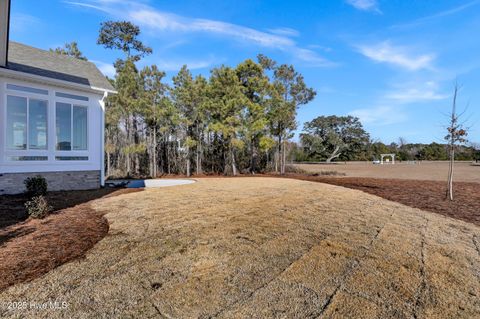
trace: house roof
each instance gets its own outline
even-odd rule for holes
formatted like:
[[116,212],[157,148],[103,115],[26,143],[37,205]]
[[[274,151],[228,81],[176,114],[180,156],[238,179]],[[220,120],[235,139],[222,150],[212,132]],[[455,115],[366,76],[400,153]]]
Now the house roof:
[[82,60],[71,57],[21,44],[10,40],[9,44],[7,69],[11,70],[68,82],[76,84],[85,85],[89,87],[106,91],[116,91],[106,78],[92,62]]

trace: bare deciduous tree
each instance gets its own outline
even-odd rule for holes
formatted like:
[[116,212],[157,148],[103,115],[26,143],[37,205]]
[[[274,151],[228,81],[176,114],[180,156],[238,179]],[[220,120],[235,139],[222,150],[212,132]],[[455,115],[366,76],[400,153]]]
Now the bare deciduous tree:
[[468,135],[467,131],[459,120],[464,112],[460,114],[457,113],[456,107],[458,90],[460,90],[457,83],[454,88],[454,93],[453,97],[452,110],[450,116],[450,120],[449,125],[447,128],[448,133],[445,137],[445,139],[448,143],[449,149],[449,169],[446,195],[449,200],[453,201],[453,177],[454,171],[455,149],[457,144],[462,144],[467,142],[466,136]]

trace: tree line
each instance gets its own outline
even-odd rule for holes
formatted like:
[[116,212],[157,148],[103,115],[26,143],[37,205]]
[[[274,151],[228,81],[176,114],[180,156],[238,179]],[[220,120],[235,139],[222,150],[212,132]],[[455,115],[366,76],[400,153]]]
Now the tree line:
[[120,50],[125,56],[115,62],[116,76],[110,81],[119,93],[110,96],[106,103],[106,176],[156,176],[166,174],[201,174],[210,173],[235,175],[241,172],[256,173],[271,169],[284,174],[287,155],[287,144],[296,126],[296,113],[298,107],[311,101],[315,96],[315,91],[307,86],[302,75],[291,65],[279,64],[264,55],[258,55],[256,60],[248,59],[233,67],[223,65],[212,69],[208,78],[201,75],[193,76],[187,66],[183,66],[169,84],[166,79],[166,74],[155,65],[138,68],[138,61],[153,51],[138,40],[140,29],[131,23],[109,21],[101,24],[98,43],[106,48]]
[[[433,142],[429,144],[415,143],[409,143],[401,136],[398,141],[387,145],[379,141],[373,141],[358,118],[350,116],[333,116],[320,116],[304,124],[304,129],[300,136],[299,142],[292,145],[292,153],[290,157],[292,161],[302,162],[309,161],[313,162],[326,161],[368,161],[379,159],[380,154],[395,153],[397,160],[404,161],[427,160],[449,160],[451,145]],[[467,145],[455,145],[455,159],[469,161],[480,160],[480,145],[473,144]]]
[[[118,93],[109,96],[106,102],[105,150],[106,154],[106,175],[110,177],[122,177],[157,176],[167,174],[231,174],[273,171],[284,174],[287,162],[318,161],[369,161],[378,158],[381,153],[395,153],[398,160],[448,160],[448,145],[438,143],[424,144],[407,143],[402,137],[397,143],[385,144],[371,139],[358,118],[351,116],[320,116],[305,123],[298,142],[292,142],[293,132],[297,127],[296,116],[298,107],[308,103],[314,99],[316,92],[306,84],[302,75],[291,65],[281,64],[261,54],[254,60],[248,59],[233,67],[223,65],[212,69],[208,78],[201,75],[193,76],[186,65],[167,83],[166,74],[155,65],[138,68],[138,62],[145,56],[152,53],[152,49],[142,43],[139,39],[140,31],[139,27],[127,21],[108,21],[101,24],[97,43],[107,48],[121,51],[125,55],[114,63],[116,74],[110,81]],[[457,160],[474,160],[480,158],[479,147],[459,145],[456,155]],[[50,51],[86,60],[75,41]]]

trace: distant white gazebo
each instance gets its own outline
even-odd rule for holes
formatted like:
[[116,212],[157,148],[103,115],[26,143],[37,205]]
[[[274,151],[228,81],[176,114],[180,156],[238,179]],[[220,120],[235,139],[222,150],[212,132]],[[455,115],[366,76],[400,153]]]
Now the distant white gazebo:
[[[381,154],[381,164],[384,164],[384,162],[388,163],[390,163],[389,159],[388,158],[389,157],[390,157],[392,161],[391,164],[395,164],[395,154],[391,153],[392,154]],[[387,159],[384,161],[384,158],[387,157]]]

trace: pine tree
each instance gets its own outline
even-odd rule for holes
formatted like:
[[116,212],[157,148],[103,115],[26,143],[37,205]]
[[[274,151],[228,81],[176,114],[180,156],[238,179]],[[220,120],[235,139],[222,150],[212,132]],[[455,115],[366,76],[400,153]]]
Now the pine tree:
[[244,143],[238,138],[242,127],[242,116],[241,112],[244,105],[248,102],[244,94],[244,89],[234,69],[224,66],[213,69],[210,77],[208,109],[212,121],[209,126],[210,130],[215,133],[220,135],[222,143],[221,149],[216,150],[221,152],[223,159],[224,174],[237,176],[236,152],[244,147]]
[[260,142],[266,135],[268,130],[267,121],[267,98],[271,89],[268,77],[265,74],[262,66],[249,59],[236,66],[236,72],[242,86],[243,86],[246,99],[246,103],[244,111],[243,122],[244,130],[243,135],[248,146],[249,150],[250,164],[249,170],[253,175],[257,170],[257,164],[260,148]]
[[83,54],[78,47],[78,46],[77,42],[73,41],[73,42],[64,44],[64,47],[58,47],[54,49],[50,49],[50,52],[54,52],[58,54],[64,55],[76,58],[82,60],[87,61],[87,59]]

